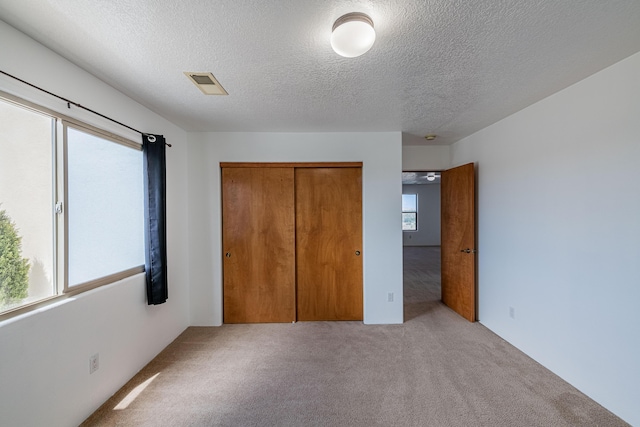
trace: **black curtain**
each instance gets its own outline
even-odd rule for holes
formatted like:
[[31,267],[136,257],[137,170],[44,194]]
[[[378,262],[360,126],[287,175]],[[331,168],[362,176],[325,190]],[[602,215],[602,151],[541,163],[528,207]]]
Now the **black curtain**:
[[165,303],[168,297],[167,284],[166,227],[166,167],[165,138],[161,135],[143,134],[143,171],[145,182],[144,188],[145,214],[145,267],[148,305],[153,305]]

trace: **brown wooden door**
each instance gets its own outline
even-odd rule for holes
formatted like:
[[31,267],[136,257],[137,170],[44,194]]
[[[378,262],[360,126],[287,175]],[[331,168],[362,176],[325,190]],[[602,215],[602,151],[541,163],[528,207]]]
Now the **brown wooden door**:
[[295,321],[295,251],[294,170],[290,168],[222,168],[223,266],[223,283],[224,323],[289,322]]
[[451,308],[463,317],[472,322],[476,320],[476,277],[475,182],[474,164],[468,164],[442,172],[441,184],[441,277],[442,302]]
[[362,261],[362,197],[361,168],[300,168],[295,171],[296,193],[296,231],[297,311],[298,320],[308,321],[317,320],[363,320]]

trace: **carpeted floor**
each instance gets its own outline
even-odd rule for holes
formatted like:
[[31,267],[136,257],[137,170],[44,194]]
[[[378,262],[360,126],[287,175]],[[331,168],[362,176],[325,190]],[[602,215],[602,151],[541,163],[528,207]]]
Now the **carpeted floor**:
[[190,327],[88,419],[82,424],[88,426],[494,426],[621,426],[628,425],[479,324],[467,322],[439,302],[439,248],[405,248],[404,290],[405,294],[405,323],[401,325],[371,326],[356,322],[303,322],[292,324],[225,325],[217,328]]

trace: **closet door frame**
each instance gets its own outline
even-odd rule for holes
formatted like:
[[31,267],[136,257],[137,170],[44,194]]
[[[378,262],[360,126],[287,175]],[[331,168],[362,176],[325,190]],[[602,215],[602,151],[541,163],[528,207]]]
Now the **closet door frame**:
[[257,162],[221,162],[220,165],[221,169],[226,168],[288,168],[286,167],[295,168],[363,168],[363,162],[285,162],[267,162],[263,163]]
[[[363,162],[263,162],[220,162],[220,169],[221,177],[222,179],[222,170],[225,168],[290,168],[294,169],[303,168],[363,168]],[[225,249],[223,246],[222,250],[223,259],[222,263],[223,269],[223,300],[224,298],[224,265]],[[296,300],[293,306],[295,316],[293,321],[297,321],[297,300]],[[297,284],[296,282],[294,291],[297,297]],[[222,226],[223,234],[224,232],[224,222]],[[360,286],[364,286],[363,279]],[[223,183],[221,178],[221,190]],[[364,289],[362,289],[362,293],[364,294]],[[223,309],[223,317],[225,315]],[[294,198],[295,196],[295,189],[294,191]],[[223,244],[224,246],[224,237],[223,240]]]

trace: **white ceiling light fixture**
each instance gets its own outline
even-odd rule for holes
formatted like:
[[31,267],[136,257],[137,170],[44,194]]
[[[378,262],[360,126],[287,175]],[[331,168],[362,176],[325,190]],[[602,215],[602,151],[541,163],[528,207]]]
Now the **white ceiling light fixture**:
[[441,179],[441,172],[431,172],[421,171],[419,172],[402,172],[402,185],[418,185],[435,184],[439,184]]
[[337,19],[333,26],[331,38],[331,45],[335,52],[344,57],[350,58],[359,56],[370,50],[374,43],[376,36],[372,19],[367,14],[356,12],[352,12],[344,15]]

